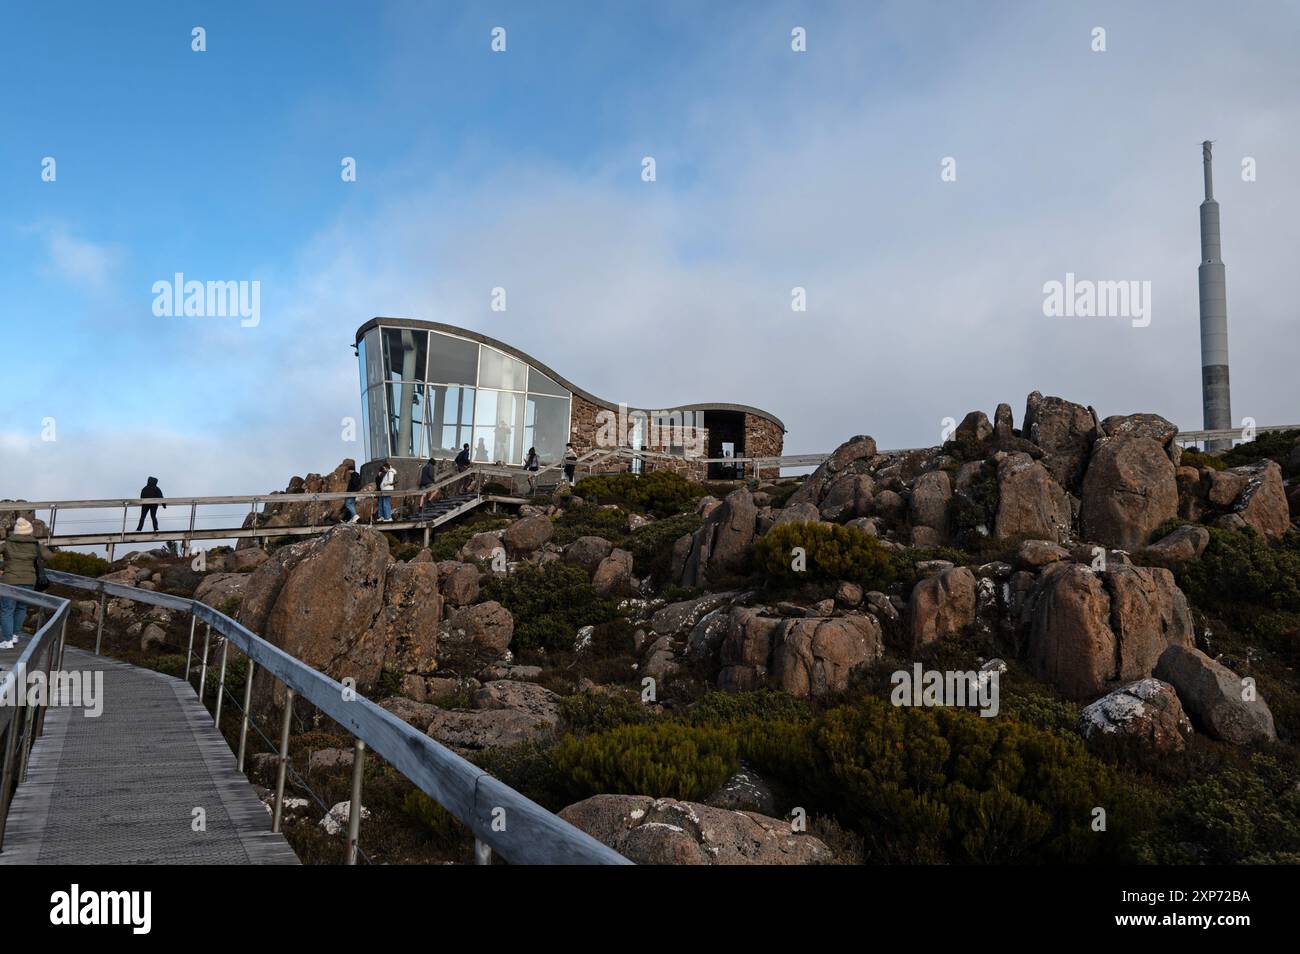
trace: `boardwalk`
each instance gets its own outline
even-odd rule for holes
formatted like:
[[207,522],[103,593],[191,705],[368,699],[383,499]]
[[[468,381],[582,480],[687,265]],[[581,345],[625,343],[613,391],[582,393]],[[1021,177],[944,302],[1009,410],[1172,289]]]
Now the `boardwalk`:
[[[298,860],[282,835],[270,832],[270,816],[243,775],[237,771],[234,756],[188,685],[181,680],[67,647],[64,671],[103,671],[103,714],[88,719],[80,708],[50,707],[43,734],[32,749],[27,780],[18,787],[13,801],[0,864],[296,864]],[[193,831],[196,807],[204,810],[206,831]],[[1,660],[10,667],[17,653],[5,652]]]

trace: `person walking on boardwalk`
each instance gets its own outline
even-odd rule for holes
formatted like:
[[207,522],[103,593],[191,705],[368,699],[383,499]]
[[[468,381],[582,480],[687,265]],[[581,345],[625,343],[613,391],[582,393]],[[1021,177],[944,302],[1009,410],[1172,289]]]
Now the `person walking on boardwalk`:
[[[146,516],[151,519],[154,533],[158,532],[157,510],[158,504],[142,505],[140,516],[136,532],[142,532]],[[165,495],[158,486],[158,481],[156,477],[150,476],[146,486],[140,490],[139,498],[146,499],[164,498]],[[167,504],[160,505],[165,509]]]
[[[54,552],[36,539],[31,522],[20,516],[15,523],[12,533],[0,543],[0,555],[3,559],[3,565],[0,571],[0,583],[31,590],[35,589],[38,576],[37,559],[48,561],[54,558]],[[0,649],[16,649],[16,635],[21,632],[26,615],[26,605],[10,597],[0,597]]]
[[578,457],[572,443],[567,443],[564,458],[564,472],[566,481],[571,484],[574,478]]
[[[347,480],[346,491],[350,493],[357,493],[361,487],[361,478],[354,465],[350,463]],[[350,516],[347,522],[354,523],[358,522],[359,515],[356,509],[356,497],[347,497],[344,502],[344,509]]]
[[420,511],[424,508],[434,496],[435,492],[429,489],[434,484],[436,466],[434,458],[430,457],[420,469],[418,481],[418,488],[425,492],[418,498]]
[[470,465],[470,445],[465,443],[455,459],[455,465],[458,473],[465,471]]
[[528,474],[529,495],[535,493],[537,477],[540,466],[540,461],[535,447],[530,447],[526,458],[524,467]]
[[[387,459],[382,463],[378,481],[378,488],[382,491],[392,491],[395,487],[397,472]],[[392,501],[390,496],[379,496],[379,522],[392,522]]]

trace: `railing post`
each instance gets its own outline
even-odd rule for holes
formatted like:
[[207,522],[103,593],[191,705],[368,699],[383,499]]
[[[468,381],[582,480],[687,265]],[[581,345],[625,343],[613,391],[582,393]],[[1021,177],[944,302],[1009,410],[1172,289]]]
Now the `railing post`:
[[106,614],[107,592],[101,591],[98,614],[96,643],[95,646],[95,654],[99,656],[101,649],[104,621]]
[[237,757],[237,766],[240,773],[244,771],[246,747],[254,675],[256,670],[256,664],[251,658],[247,657],[247,667],[239,741]]
[[19,712],[15,712],[6,735],[3,760],[3,769],[0,773],[0,852],[3,852],[4,836],[11,799],[11,791],[13,780],[16,735],[22,721],[19,717]]
[[48,688],[54,684],[56,646],[51,645],[47,651],[46,674],[46,683],[47,689],[45,703],[37,707],[35,727],[35,737],[39,738],[43,733],[43,728],[46,712],[50,701]]
[[362,809],[361,796],[366,746],[363,740],[358,738],[354,740],[354,760],[351,783],[348,829],[348,840],[345,864],[356,865],[358,851],[359,831]]
[[226,638],[222,636],[222,646],[218,688],[214,716],[214,724],[220,733],[220,719],[222,708],[229,642]]
[[187,657],[185,673],[185,681],[189,681],[192,659],[192,655],[197,618],[191,610],[191,624],[187,652]]
[[288,761],[289,741],[293,705],[295,694],[291,688],[286,687],[286,697],[282,719],[279,755],[273,810],[272,832],[279,833],[281,829],[284,788]]
[[211,625],[205,622],[205,630],[200,677],[198,691],[199,704],[204,705],[204,699],[206,676],[209,654],[209,646],[211,631]]
[[60,627],[58,643],[58,651],[57,664],[55,668],[55,672],[62,672],[62,668],[66,641],[66,631],[68,619],[70,612],[68,608],[71,604],[65,604],[64,613]]
[[[26,781],[30,749],[35,728],[36,713],[33,707],[25,707],[29,710],[23,714],[23,720],[24,726],[22,736],[19,765],[19,783]],[[17,716],[14,721],[17,722]]]
[[474,863],[477,865],[490,865],[492,862],[492,850],[490,846],[476,837],[474,845]]
[[126,536],[125,538],[128,517],[129,507],[125,502],[123,505],[123,512],[121,534],[121,539],[125,542]]

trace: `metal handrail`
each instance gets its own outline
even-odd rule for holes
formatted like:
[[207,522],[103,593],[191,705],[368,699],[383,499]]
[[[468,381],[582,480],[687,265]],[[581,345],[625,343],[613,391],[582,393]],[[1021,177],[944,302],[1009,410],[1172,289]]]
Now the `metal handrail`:
[[[255,666],[267,671],[288,689],[281,728],[281,750],[273,819],[280,819],[293,699],[301,697],[335,721],[367,748],[387,760],[395,769],[472,831],[477,841],[476,858],[495,851],[512,864],[631,864],[622,855],[545,809],[366,698],[278,648],[219,611],[192,599],[57,571],[47,571],[52,583],[191,613],[191,653],[194,621],[205,622],[205,664],[207,639],[213,630],[223,638],[222,659],[229,643],[250,660],[246,693],[250,690]],[[360,812],[360,772],[354,769],[352,812]],[[218,698],[224,690],[225,666],[221,668]],[[245,708],[241,735],[245,734],[249,716]],[[355,835],[355,820],[349,819],[349,835]]]
[[[28,760],[32,744],[43,732],[44,719],[54,685],[53,675],[61,669],[70,601],[21,587],[0,584],[0,595],[39,608],[53,611],[20,654],[12,669],[0,677],[0,699],[7,703],[12,692],[17,704],[12,706],[0,702],[0,730],[4,733],[3,766],[0,770],[0,850],[3,850],[4,835],[14,788],[26,777]],[[19,675],[34,671],[42,666],[46,674],[46,692],[35,708],[26,704],[27,687],[18,684]]]

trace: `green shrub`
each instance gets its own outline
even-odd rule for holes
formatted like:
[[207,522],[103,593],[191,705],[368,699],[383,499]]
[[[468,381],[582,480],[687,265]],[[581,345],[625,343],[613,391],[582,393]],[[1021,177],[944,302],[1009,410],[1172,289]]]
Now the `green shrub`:
[[472,517],[468,520],[449,528],[436,528],[430,545],[433,561],[455,560],[458,552],[476,533],[502,529],[509,525],[510,520],[505,518]]
[[1216,470],[1224,470],[1228,465],[1220,456],[1202,452],[1193,448],[1182,450],[1179,465],[1193,467],[1198,469],[1207,467]]
[[[992,530],[1000,498],[1000,494],[995,465],[986,461],[966,488],[952,497],[950,517],[954,538],[964,546],[972,544]],[[985,534],[980,533],[979,527],[985,528]]]
[[1258,435],[1254,441],[1236,445],[1222,455],[1225,467],[1237,467],[1268,459],[1278,462],[1284,471],[1288,470],[1290,454],[1300,438],[1300,429],[1282,432],[1271,432]]
[[[896,577],[896,568],[888,553],[876,538],[855,527],[808,521],[795,521],[776,526],[757,542],[754,551],[754,566],[771,580],[787,583],[795,583],[813,579],[850,581],[859,583],[869,590],[883,590]],[[792,552],[797,546],[805,551],[805,570],[794,570]]]
[[510,575],[492,575],[482,589],[484,600],[496,600],[510,611],[514,620],[513,646],[518,650],[541,649],[550,651],[571,649],[576,632],[583,626],[609,622],[617,616],[617,602],[596,592],[583,568],[556,561],[539,566],[525,565]]
[[642,725],[627,725],[581,738],[567,737],[554,751],[553,760],[557,773],[576,800],[602,793],[635,794],[699,801],[714,791],[739,768],[736,739],[723,730],[690,726],[674,722],[661,722]]
[[707,693],[690,707],[683,716],[684,720],[695,725],[727,726],[753,719],[773,721],[803,721],[811,718],[812,708],[808,702],[785,693],[768,689],[760,689],[755,691],[735,693],[720,691],[712,691]]
[[628,515],[625,511],[598,506],[584,506],[564,511],[552,520],[555,530],[553,542],[560,546],[566,546],[582,536],[600,536],[618,545],[627,532],[626,528]]
[[1215,607],[1227,602],[1245,602],[1277,610],[1300,611],[1300,533],[1291,530],[1280,542],[1271,542],[1250,528],[1240,531],[1229,531],[1208,527],[1211,540],[1200,559],[1184,563],[1175,570],[1178,584],[1194,604],[1203,607]]
[[56,551],[52,560],[46,561],[47,569],[89,577],[99,577],[108,571],[109,563],[104,559],[94,555],[70,551]]
[[633,692],[620,691],[608,693],[584,693],[563,697],[560,703],[560,714],[565,730],[574,735],[581,735],[610,730],[624,725],[643,724],[652,721],[655,717],[654,712],[642,702],[639,695]]
[[639,475],[628,472],[616,474],[583,478],[574,487],[573,492],[584,499],[606,503],[620,503],[658,517],[672,516],[691,509],[701,493],[698,487],[675,472],[662,470]]
[[403,812],[417,822],[438,844],[449,845],[457,843],[467,836],[468,830],[449,812],[422,791],[414,788],[404,798],[402,806]]
[[703,518],[694,513],[685,513],[652,522],[635,531],[624,545],[633,554],[635,574],[639,577],[651,576],[653,583],[659,584],[669,580],[673,545],[681,536],[694,533],[703,522]]

